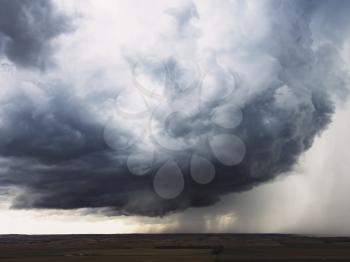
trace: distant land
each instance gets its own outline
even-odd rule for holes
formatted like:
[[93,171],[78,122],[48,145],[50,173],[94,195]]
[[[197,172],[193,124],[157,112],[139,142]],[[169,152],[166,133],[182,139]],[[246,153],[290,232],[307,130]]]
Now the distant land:
[[350,237],[318,237],[282,234],[121,234],[123,235],[114,234],[112,235],[0,235],[0,261],[16,262],[23,261],[37,262],[43,261],[47,262],[72,261],[85,261],[89,262],[96,261],[103,262],[107,261],[146,262],[150,261],[154,262],[163,261],[170,262],[174,261],[179,262],[196,261],[200,262],[213,261],[296,261],[300,262],[313,261],[350,261]]

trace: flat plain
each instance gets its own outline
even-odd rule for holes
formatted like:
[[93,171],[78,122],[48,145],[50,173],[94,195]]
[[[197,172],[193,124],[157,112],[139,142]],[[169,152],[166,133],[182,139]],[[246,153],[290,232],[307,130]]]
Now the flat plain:
[[153,261],[182,262],[192,261],[196,262],[217,261],[225,262],[232,261],[280,261],[284,262],[295,261],[301,262],[308,261],[350,261],[350,238],[344,237],[318,237],[295,235],[263,234],[127,234],[125,235],[0,235],[0,262],[19,262],[23,261],[34,262],[49,262],[72,261],[77,262],[84,261],[91,262],[95,261],[104,262],[110,261],[143,262]]

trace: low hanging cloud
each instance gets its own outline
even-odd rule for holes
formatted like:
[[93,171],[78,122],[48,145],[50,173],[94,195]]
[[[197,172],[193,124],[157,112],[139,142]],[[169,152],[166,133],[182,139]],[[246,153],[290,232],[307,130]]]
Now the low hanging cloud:
[[[11,38],[12,42],[2,42],[4,53],[19,68],[12,73],[1,75],[6,87],[1,94],[0,125],[0,149],[1,161],[0,184],[4,187],[16,188],[18,193],[13,197],[13,206],[19,208],[52,208],[65,209],[88,208],[104,208],[107,214],[133,214],[149,216],[158,216],[192,207],[213,205],[228,193],[245,191],[291,170],[301,154],[311,147],[316,136],[321,134],[330,122],[335,109],[335,101],[346,96],[348,78],[340,53],[347,36],[346,11],[349,7],[346,1],[263,1],[256,3],[249,1],[213,2],[207,6],[196,3],[188,3],[179,7],[170,7],[163,10],[169,21],[168,31],[159,34],[156,39],[159,48],[143,50],[130,50],[123,58],[131,79],[127,85],[121,81],[114,85],[101,74],[92,76],[98,87],[87,80],[85,88],[78,88],[79,82],[56,71],[49,81],[47,76],[34,76],[41,81],[26,80],[20,71],[20,66],[41,65],[42,57],[48,50],[45,41],[64,31],[59,15],[50,22],[48,32],[39,30],[40,34],[33,33],[22,39],[11,31],[28,31],[27,24],[12,22],[15,26],[11,30],[4,26],[13,18],[0,18],[7,22],[1,24],[1,32]],[[13,1],[20,6],[14,9],[10,1],[3,1],[5,8],[0,10],[25,10],[38,19],[32,25],[35,30],[47,27],[43,9],[38,8],[40,1],[34,1],[31,8],[26,1]],[[51,4],[43,4],[52,14],[56,13]],[[34,48],[19,52],[20,47],[28,44]]]

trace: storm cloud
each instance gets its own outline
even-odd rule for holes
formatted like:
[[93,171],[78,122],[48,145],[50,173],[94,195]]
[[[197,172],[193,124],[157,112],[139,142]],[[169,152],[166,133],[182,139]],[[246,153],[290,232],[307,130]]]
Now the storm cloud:
[[[158,216],[190,208],[213,205],[224,195],[248,190],[292,170],[302,153],[311,147],[316,136],[320,135],[330,122],[338,101],[346,98],[348,78],[340,54],[348,29],[346,11],[350,9],[346,1],[264,1],[253,3],[249,1],[211,2],[208,9],[201,8],[194,3],[168,8],[163,12],[169,20],[169,31],[158,35],[155,41],[161,47],[122,54],[131,80],[125,84],[120,70],[116,72],[116,83],[99,71],[87,77],[84,85],[65,71],[53,72],[53,76],[36,75],[27,80],[21,71],[21,66],[41,66],[51,52],[50,40],[67,29],[64,17],[56,12],[51,3],[46,1],[1,1],[0,29],[2,33],[0,41],[4,55],[18,67],[13,73],[0,75],[5,87],[0,96],[1,105],[0,112],[0,186],[17,189],[11,204],[17,208],[55,208],[59,209],[102,208],[108,214]],[[30,17],[30,23],[23,22],[17,12],[23,12]]]
[[38,0],[31,1],[21,0],[0,0],[0,54],[17,64],[24,67],[28,67],[32,66],[36,67],[43,68],[50,64],[50,59],[53,49],[51,41],[57,36],[71,29],[71,21],[56,8],[52,1]]

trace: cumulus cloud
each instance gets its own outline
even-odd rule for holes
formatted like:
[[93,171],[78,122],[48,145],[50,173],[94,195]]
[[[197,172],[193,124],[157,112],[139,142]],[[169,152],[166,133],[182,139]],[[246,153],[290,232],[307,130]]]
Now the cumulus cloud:
[[0,55],[4,56],[18,65],[25,67],[33,66],[43,68],[48,65],[52,51],[51,41],[60,34],[66,32],[71,28],[71,24],[68,18],[59,11],[55,6],[52,1],[38,0],[31,1],[15,0],[0,0]]
[[[128,46],[117,45],[116,54],[110,52],[108,33],[93,35],[93,41],[104,41],[107,48],[96,45],[96,54],[108,50],[101,61],[89,55],[93,49],[86,40],[92,35],[86,20],[72,37],[81,49],[74,47],[74,40],[60,53],[59,68],[52,71],[50,75],[26,75],[19,69],[12,74],[1,75],[6,86],[0,97],[2,105],[0,112],[1,136],[0,153],[3,160],[0,178],[1,185],[20,188],[13,200],[13,206],[20,208],[108,208],[111,214],[131,214],[158,216],[192,207],[207,206],[217,203],[224,194],[248,190],[291,170],[297,162],[301,154],[311,147],[316,136],[321,134],[330,122],[335,109],[335,100],[345,96],[348,77],[341,59],[342,45],[345,41],[347,26],[336,27],[347,19],[345,14],[335,17],[330,10],[342,10],[349,7],[345,1],[262,1],[258,3],[250,1],[210,1],[206,4],[187,2],[179,6],[163,6],[153,15],[164,20],[164,27],[153,30],[142,48],[132,39]],[[5,50],[16,49],[28,42],[36,47],[19,56],[5,51],[5,55],[20,66],[39,65],[45,46],[41,39],[49,40],[62,31],[62,25],[54,19],[51,33],[29,35],[27,39],[12,37],[18,44],[4,43]],[[31,9],[22,3],[17,10],[28,10],[36,15],[40,8]],[[36,30],[43,26],[39,17],[38,24],[32,24]],[[81,61],[71,61],[69,54]],[[11,37],[11,29],[3,32]],[[15,26],[22,28],[19,22]]]

